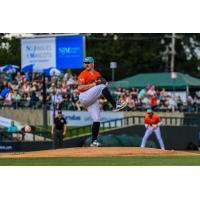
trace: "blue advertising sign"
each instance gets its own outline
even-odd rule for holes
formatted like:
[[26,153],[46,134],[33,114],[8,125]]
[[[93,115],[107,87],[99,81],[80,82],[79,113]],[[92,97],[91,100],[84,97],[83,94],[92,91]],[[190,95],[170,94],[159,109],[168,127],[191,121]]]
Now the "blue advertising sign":
[[64,36],[56,37],[56,64],[57,68],[81,68],[83,67],[84,49],[84,45],[83,36],[79,35],[77,36]]

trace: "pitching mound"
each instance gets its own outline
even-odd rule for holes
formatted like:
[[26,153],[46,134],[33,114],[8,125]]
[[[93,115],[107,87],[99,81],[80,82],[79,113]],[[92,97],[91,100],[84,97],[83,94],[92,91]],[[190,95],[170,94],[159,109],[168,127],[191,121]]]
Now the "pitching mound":
[[199,155],[196,153],[190,152],[176,151],[164,150],[149,148],[144,148],[124,147],[103,147],[99,148],[91,147],[82,147],[80,148],[69,148],[53,150],[47,150],[30,152],[10,153],[0,153],[0,158],[26,158],[31,157],[29,158],[36,157],[105,157],[124,156],[150,156],[181,155]]

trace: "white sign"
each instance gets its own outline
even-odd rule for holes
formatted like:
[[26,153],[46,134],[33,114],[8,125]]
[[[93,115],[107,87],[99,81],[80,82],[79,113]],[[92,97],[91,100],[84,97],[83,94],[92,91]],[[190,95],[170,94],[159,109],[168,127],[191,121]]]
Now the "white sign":
[[21,42],[21,54],[22,66],[25,66],[33,64],[36,66],[40,66],[41,68],[54,67],[56,66],[56,49],[55,38],[39,38],[35,39],[22,39]]
[[[90,116],[87,111],[62,111],[63,116],[67,121],[67,125],[70,126],[83,126],[92,124],[92,120]],[[118,119],[124,118],[124,113],[122,112],[113,112],[109,111],[107,112],[101,112],[101,122],[106,121]],[[50,123],[52,126],[53,120],[53,111],[51,111],[50,116]],[[121,124],[120,119],[117,123],[117,126],[120,126]],[[108,126],[110,124],[105,124],[105,126]],[[114,124],[114,123],[115,122],[111,123]]]
[[117,63],[115,62],[110,62],[110,68],[112,69],[116,69],[117,67]]

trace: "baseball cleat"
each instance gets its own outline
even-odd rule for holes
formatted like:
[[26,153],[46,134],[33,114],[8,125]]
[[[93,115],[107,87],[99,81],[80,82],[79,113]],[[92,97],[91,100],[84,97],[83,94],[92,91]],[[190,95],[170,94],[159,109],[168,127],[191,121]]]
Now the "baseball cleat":
[[90,144],[90,147],[101,147],[102,146],[101,143],[100,143],[96,140],[94,141]]
[[127,102],[123,102],[123,103],[117,105],[115,109],[112,110],[115,112],[119,111],[123,109],[127,106],[128,103]]

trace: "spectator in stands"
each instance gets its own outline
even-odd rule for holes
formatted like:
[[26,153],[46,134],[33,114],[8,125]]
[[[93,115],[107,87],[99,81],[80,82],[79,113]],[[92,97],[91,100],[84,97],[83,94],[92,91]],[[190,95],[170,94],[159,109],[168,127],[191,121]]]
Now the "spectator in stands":
[[131,98],[128,104],[128,109],[126,110],[130,111],[134,111],[136,107],[135,102],[136,101],[132,98]]
[[25,80],[23,86],[23,91],[28,94],[29,92],[30,94],[30,85],[27,80]]
[[67,80],[67,85],[72,85],[76,84],[75,77],[74,79],[73,75],[70,75],[68,81]]
[[141,102],[143,102],[141,101],[145,98],[146,94],[146,88],[144,88],[141,90],[140,91],[138,95],[138,101]]
[[198,96],[195,95],[193,101],[194,111],[197,112],[199,111],[200,103],[200,98],[199,100]]
[[113,94],[115,94],[113,95],[117,97],[115,98],[119,98],[122,94],[122,88],[116,88],[118,89],[114,90]]
[[148,110],[146,109],[151,107],[151,103],[149,99],[145,96],[142,100],[142,107],[141,111],[143,111]]
[[7,129],[8,136],[7,134],[8,139],[12,139],[11,140],[13,139],[20,140],[20,137],[18,131],[19,133],[19,130],[15,124],[14,121],[11,121],[11,124]]
[[192,112],[193,110],[193,98],[190,96],[188,96],[187,101],[187,110],[188,112]]
[[55,83],[52,83],[51,86],[47,91],[49,93],[56,93],[56,88]]
[[21,128],[21,131],[22,135],[21,140],[24,140],[27,133],[35,134],[36,128],[35,126],[30,125],[30,123],[28,122],[24,125],[25,126]]
[[165,89],[166,88],[162,88],[161,92],[160,90],[160,95],[163,97],[167,97],[168,95]]
[[6,95],[4,103],[4,105],[9,107],[10,106],[12,105],[13,94],[12,91],[9,91]]
[[120,104],[126,102],[126,97],[123,93],[118,100],[119,105]]
[[0,93],[0,99],[5,99],[6,96],[9,91],[8,83],[5,81],[3,83],[2,89]]
[[5,77],[8,81],[12,81],[13,79],[13,70],[8,70],[6,73],[6,77]]
[[32,93],[31,91],[30,100],[30,107],[36,109],[39,105],[38,106],[39,100],[40,99],[36,96],[36,92],[34,90]]
[[175,110],[177,106],[174,95],[172,98],[171,96],[168,103],[168,107],[171,112],[175,112]]
[[18,91],[16,89],[13,94],[12,100],[12,104],[14,109],[18,108],[20,105],[21,96],[20,95]]
[[178,96],[176,102],[178,111],[181,112],[183,111],[183,102],[180,96]]
[[79,100],[78,93],[74,92],[72,94],[71,100],[75,111],[76,109],[77,111],[77,105],[76,104],[78,101]]
[[24,76],[24,78],[28,81],[30,81],[30,76],[29,72],[26,72]]
[[155,86],[153,85],[150,85],[148,90],[147,88],[146,95],[149,99],[150,98],[151,98],[156,95]]
[[62,106],[63,99],[60,93],[56,92],[57,93],[53,93],[52,96],[51,100],[56,109],[57,110],[61,110],[61,106]]
[[64,81],[68,81],[69,77],[69,73],[68,75],[67,71],[64,75],[63,79]]
[[22,83],[23,81],[24,76],[20,74],[22,73],[18,72],[17,73],[17,74],[15,78],[17,82]]
[[30,85],[30,90],[31,92],[35,91],[36,93],[37,89],[37,83],[35,82],[31,82]]
[[[6,73],[0,73],[0,107],[5,106],[11,106],[15,109],[19,107],[31,107],[35,108],[40,106],[43,99],[42,96],[43,87],[42,82],[42,75],[39,73],[25,73],[25,75],[19,72],[15,73],[7,71]],[[129,102],[128,111],[137,110],[144,111],[148,107],[158,110],[167,111],[169,108],[170,97],[164,87],[160,92],[157,88],[156,90],[154,85],[148,84],[144,89],[140,90],[136,88],[133,88],[129,90],[124,88],[118,88],[113,91],[113,94],[119,103],[124,101]],[[74,75],[67,73],[63,76],[58,76],[54,73],[52,78],[48,78],[47,85],[47,93],[48,109],[52,103],[52,97],[53,93],[59,93],[60,97],[57,99],[62,99],[62,104],[58,105],[62,105],[64,109],[71,110],[80,110],[84,109],[81,107],[77,97],[77,89],[76,85],[77,83]],[[197,112],[200,104],[198,97],[194,97],[194,99],[188,99],[184,103],[181,97],[177,97],[176,102],[177,107],[179,111],[184,111],[186,110],[190,112],[195,111]],[[108,102],[102,98],[100,100],[102,103],[102,110],[109,110],[110,107]],[[35,98],[39,106],[35,105]],[[7,74],[12,73],[12,78]],[[169,109],[173,111],[173,107]],[[8,75],[7,79],[5,75]],[[49,82],[51,79],[51,83]]]
[[130,92],[130,95],[132,95],[132,99],[137,100],[137,98],[139,90],[136,88],[132,88]]
[[53,83],[57,82],[58,78],[58,76],[54,70],[53,73],[51,77],[51,82],[55,82]]
[[153,111],[157,108],[158,104],[158,99],[156,95],[157,94],[154,94],[151,99],[151,108]]
[[63,81],[61,85],[61,88],[60,89],[62,94],[65,93],[67,93],[67,86],[66,81]]

